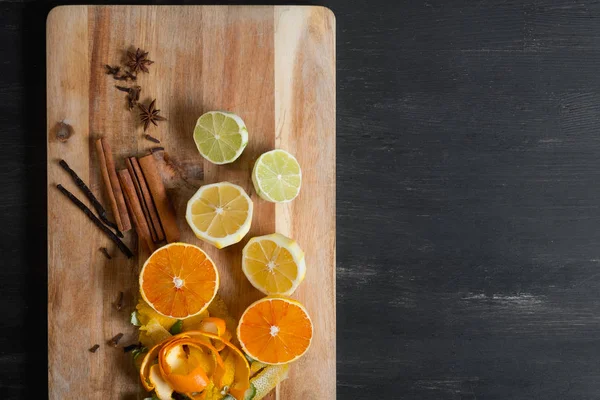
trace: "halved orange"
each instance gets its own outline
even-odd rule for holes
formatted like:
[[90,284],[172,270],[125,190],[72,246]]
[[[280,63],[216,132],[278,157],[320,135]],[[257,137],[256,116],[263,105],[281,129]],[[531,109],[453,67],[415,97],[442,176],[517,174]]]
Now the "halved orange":
[[312,322],[305,307],[297,301],[289,298],[271,296],[259,300],[250,305],[241,316],[237,330],[238,339],[244,351],[251,357],[266,364],[284,364],[300,358],[309,348],[313,334],[313,327]]
[[173,318],[184,319],[198,314],[205,310],[216,295],[219,284],[219,275],[214,263],[204,251],[193,245],[182,243],[172,243],[157,250],[150,256],[144,265],[139,277],[140,291],[143,298],[155,311],[162,315]]

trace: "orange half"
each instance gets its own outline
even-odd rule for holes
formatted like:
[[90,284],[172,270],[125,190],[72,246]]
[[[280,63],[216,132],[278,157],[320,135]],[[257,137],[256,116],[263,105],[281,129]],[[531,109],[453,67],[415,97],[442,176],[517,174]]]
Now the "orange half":
[[237,330],[238,339],[243,349],[250,357],[266,364],[284,364],[295,360],[302,356],[309,348],[313,334],[312,322],[305,307],[297,301],[283,297],[266,297],[250,305],[241,316]]
[[184,319],[198,314],[205,310],[216,295],[219,284],[219,276],[215,264],[205,252],[196,246],[183,243],[172,243],[157,250],[150,256],[144,265],[139,277],[140,291],[143,298],[156,312],[165,316],[180,319]]

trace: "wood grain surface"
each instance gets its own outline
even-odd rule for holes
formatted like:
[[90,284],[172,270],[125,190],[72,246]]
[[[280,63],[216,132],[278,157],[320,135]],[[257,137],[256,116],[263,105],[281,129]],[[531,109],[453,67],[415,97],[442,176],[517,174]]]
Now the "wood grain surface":
[[[256,205],[249,237],[278,231],[295,238],[306,253],[307,277],[294,296],[306,305],[316,329],[310,352],[291,368],[290,378],[280,385],[269,399],[331,399],[336,397],[335,236],[335,24],[332,12],[322,7],[211,7],[207,6],[147,7],[70,6],[53,9],[47,20],[48,325],[49,398],[54,399],[138,399],[145,398],[128,355],[105,344],[118,332],[124,332],[123,345],[135,341],[135,329],[128,322],[138,291],[137,274],[148,254],[130,233],[125,240],[140,253],[129,261],[73,206],[54,189],[58,182],[81,195],[56,162],[63,157],[100,196],[102,181],[92,141],[100,136],[107,137],[113,149],[117,168],[125,168],[125,157],[146,154],[155,144],[145,139],[136,112],[127,111],[124,93],[113,88],[118,83],[105,73],[103,64],[122,64],[126,51],[137,45],[151,54],[150,74],[140,74],[137,83],[142,86],[141,101],[148,104],[153,98],[168,121],[148,130],[167,151],[155,153],[170,197],[176,209],[182,241],[200,245],[218,265],[221,278],[220,292],[235,317],[262,294],[252,287],[241,272],[241,251],[246,240],[221,251],[196,239],[183,218],[186,202],[202,183],[229,181],[243,186]],[[249,145],[235,164],[214,166],[200,157],[191,138],[196,119],[208,110],[230,110],[242,116],[249,130]],[[279,147],[294,153],[303,168],[303,187],[299,197],[287,205],[276,205],[258,199],[249,177],[254,161],[262,152]],[[66,124],[72,127],[74,134],[65,142],[56,139],[57,131]],[[125,293],[125,310],[117,311],[113,305],[120,291]],[[107,246],[114,257],[108,261],[97,248]],[[101,348],[93,355],[86,350],[97,342]],[[316,375],[320,384],[312,384]]]

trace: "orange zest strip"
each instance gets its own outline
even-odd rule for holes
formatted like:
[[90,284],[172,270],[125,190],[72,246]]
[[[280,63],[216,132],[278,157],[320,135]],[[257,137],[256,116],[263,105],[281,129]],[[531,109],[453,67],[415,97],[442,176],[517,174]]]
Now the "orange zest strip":
[[[155,388],[149,381],[149,370],[157,359],[159,370],[163,378],[179,393],[184,393],[193,400],[205,400],[208,394],[207,387],[211,380],[217,385],[221,386],[226,371],[223,359],[217,349],[228,347],[236,356],[236,361],[234,379],[229,391],[234,397],[241,399],[249,387],[250,369],[247,359],[241,351],[227,340],[214,334],[198,330],[199,331],[188,331],[174,336],[153,347],[145,356],[140,366],[140,378],[145,389],[150,392]],[[183,345],[201,350],[207,348],[215,359],[215,367],[210,377],[200,365],[195,365],[187,375],[175,374],[166,359],[170,351],[179,346]],[[222,329],[223,335],[227,333],[226,329]],[[216,343],[218,347],[211,344]]]

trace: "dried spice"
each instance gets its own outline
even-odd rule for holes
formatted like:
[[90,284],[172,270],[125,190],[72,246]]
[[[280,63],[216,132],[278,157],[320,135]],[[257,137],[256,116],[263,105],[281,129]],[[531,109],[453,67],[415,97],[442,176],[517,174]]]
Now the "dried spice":
[[141,171],[140,175],[144,177],[151,195],[152,201],[157,211],[161,226],[168,243],[178,242],[180,238],[180,232],[178,227],[174,209],[167,195],[166,191],[155,156],[151,154],[138,159]]
[[125,71],[121,74],[112,75],[115,80],[123,81],[127,81],[130,80],[135,81],[137,80],[137,76],[133,74],[129,71]]
[[124,292],[120,291],[119,294],[117,301],[115,304],[115,307],[117,311],[119,311],[123,308],[124,296]]
[[128,104],[129,110],[132,110],[138,102],[140,98],[141,88],[141,87],[137,85],[130,88],[128,95]]
[[133,73],[137,73],[140,71],[147,73],[149,72],[146,66],[153,64],[153,61],[148,59],[148,53],[138,48],[135,52],[128,51],[127,56],[128,54],[128,60],[127,65]]
[[[117,236],[122,237],[124,236],[118,229],[117,225],[109,220],[107,216],[106,211],[92,192],[89,188],[77,174],[68,165],[65,160],[60,160],[59,165],[69,173],[77,186],[83,191],[85,195],[90,201],[92,205],[98,214],[99,218],[107,225],[112,228],[116,231]],[[110,259],[110,256],[107,257]]]
[[99,348],[100,347],[99,344],[95,344],[95,345],[88,349],[91,353],[95,353]]
[[[157,211],[146,180],[142,172],[138,159],[135,157],[129,157],[126,162],[129,173],[135,188],[137,196],[132,196],[132,198],[137,197],[140,203],[145,220],[150,232],[151,240],[148,244],[150,247],[150,242],[159,242],[165,239],[164,233],[162,227]],[[145,230],[141,230],[137,233],[145,235]]]
[[106,74],[114,76],[113,77],[113,79],[122,81],[126,81],[130,80],[135,81],[137,80],[137,76],[129,71],[121,71],[121,67],[119,66],[111,66],[107,64],[108,65],[105,65],[106,70]]
[[144,131],[146,131],[151,122],[153,125],[158,126],[157,121],[166,121],[166,118],[159,115],[160,110],[156,108],[156,99],[154,99],[147,108],[139,102],[138,107],[143,112],[139,115],[144,125]]
[[99,250],[107,259],[111,260],[112,258],[112,257],[108,252],[108,250],[104,247],[100,247]]
[[115,86],[118,90],[123,91],[129,93],[130,89],[130,88],[117,85]]
[[113,337],[108,343],[110,345],[114,347],[117,347],[118,344],[121,339],[124,335],[123,333],[119,333]]
[[101,174],[106,187],[106,190],[116,223],[120,230],[125,232],[131,229],[131,224],[120,184],[117,176],[113,154],[110,144],[106,138],[100,138],[95,142]]
[[158,151],[163,151],[165,150],[164,147],[154,147],[149,149],[149,150],[151,153],[160,152]]
[[127,97],[128,105],[129,110],[132,110],[138,102],[140,97],[141,89],[141,87],[137,85],[132,87],[128,87],[118,86],[119,85],[115,86],[118,90],[128,93]]
[[191,399],[187,396],[176,392],[173,392],[172,396],[173,400],[189,400]]
[[124,353],[131,352],[136,350],[140,350],[144,348],[141,343],[136,343],[138,344],[132,344],[124,347],[123,349]]
[[141,202],[143,200],[138,197],[133,179],[128,169],[125,169],[118,171],[119,178],[127,205],[131,215],[131,219],[134,225],[137,234],[140,241],[146,243],[148,249],[152,252],[156,249],[148,224],[146,220]]
[[102,221],[96,217],[90,209],[82,203],[79,199],[66,189],[62,185],[58,184],[57,187],[63,194],[81,210],[83,211],[85,215],[109,237],[128,258],[133,257],[133,253],[112,231],[102,223]]
[[118,66],[111,66],[107,64],[105,66],[106,70],[106,74],[115,76],[119,74],[121,68]]
[[161,143],[159,139],[155,138],[152,136],[148,134],[145,134],[144,137],[148,140],[155,143]]
[[125,80],[129,80],[136,81],[138,77],[129,71],[125,71],[124,74]]

